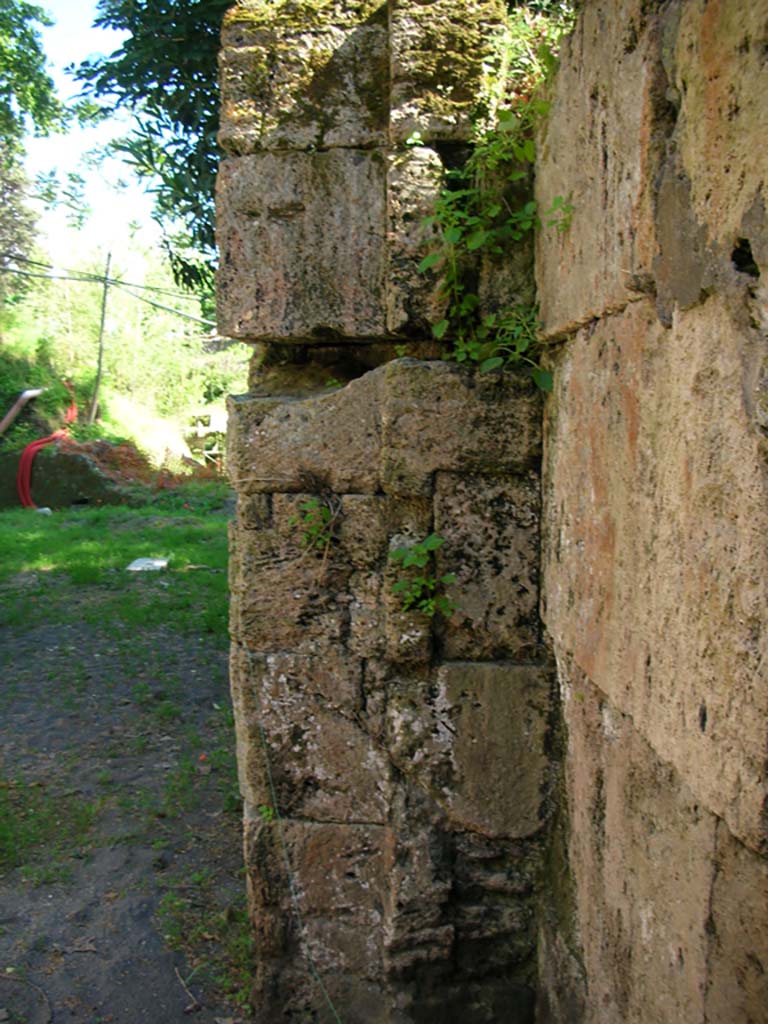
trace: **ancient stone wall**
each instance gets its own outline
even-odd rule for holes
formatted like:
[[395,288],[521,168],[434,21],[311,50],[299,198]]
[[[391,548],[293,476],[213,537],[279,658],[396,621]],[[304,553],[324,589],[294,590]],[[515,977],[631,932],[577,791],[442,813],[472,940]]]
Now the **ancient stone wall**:
[[540,1017],[552,1021],[754,1024],[768,1020],[768,868],[766,860],[766,767],[768,546],[768,362],[766,182],[768,3],[694,0],[650,4],[636,0],[586,0],[557,79],[553,108],[541,142],[537,181],[542,196],[570,195],[575,210],[570,232],[539,237],[537,267],[541,310],[557,374],[545,426],[543,614],[555,646],[567,731],[567,848],[574,891],[552,910],[558,925],[542,932],[542,964],[548,990]]
[[[435,276],[416,271],[429,239],[422,224],[448,165],[464,153],[474,105],[504,8],[494,0],[394,0],[386,5],[348,0],[247,0],[226,16],[222,60],[222,143],[227,151],[218,180],[219,320],[222,331],[257,345],[250,394],[231,401],[228,452],[239,507],[232,535],[232,680],[246,824],[246,867],[257,948],[255,1003],[263,1020],[343,1020],[346,1024],[533,1021],[536,978],[536,900],[546,831],[552,672],[538,619],[541,399],[529,380],[475,377],[450,364],[395,357],[433,354],[430,326],[444,311]],[[409,577],[389,555],[436,533],[445,541],[423,570],[431,579],[454,573],[455,613],[435,616],[404,607],[397,585]],[[532,285],[532,254],[523,249],[517,262],[498,276],[491,260],[475,268],[485,309]],[[308,529],[318,508],[329,522],[319,536]]]

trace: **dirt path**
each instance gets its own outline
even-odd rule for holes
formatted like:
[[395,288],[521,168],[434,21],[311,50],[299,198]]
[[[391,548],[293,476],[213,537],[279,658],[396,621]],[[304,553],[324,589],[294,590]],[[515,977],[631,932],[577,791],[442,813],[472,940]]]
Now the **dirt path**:
[[[62,589],[35,579],[37,618],[0,635],[0,835],[16,834],[19,848],[15,866],[0,867],[0,1023],[159,1024],[190,1020],[204,1024],[251,1020],[238,1001],[247,990],[250,950],[243,908],[239,815],[235,790],[226,652],[221,640],[177,635],[168,627],[123,630],[114,620],[102,629],[77,618],[77,601],[99,606],[98,587],[79,589],[61,622]],[[0,589],[0,602],[12,601],[28,579]]]

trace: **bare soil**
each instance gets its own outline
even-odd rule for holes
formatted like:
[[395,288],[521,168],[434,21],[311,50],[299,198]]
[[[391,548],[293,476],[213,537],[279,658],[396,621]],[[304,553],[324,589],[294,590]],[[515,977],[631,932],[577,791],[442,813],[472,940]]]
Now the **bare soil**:
[[[180,635],[170,627],[132,627],[131,635],[112,624],[102,629],[78,617],[78,601],[98,606],[98,587],[78,588],[66,605],[68,615],[58,614],[67,595],[34,581],[18,580],[0,589],[0,602],[14,601],[21,588],[38,587],[35,618],[0,635],[0,783],[11,797],[33,793],[60,817],[44,845],[28,851],[19,865],[0,872],[0,1020],[18,1024],[168,1024],[190,1020],[204,1024],[230,1024],[251,1019],[229,992],[222,935],[243,913],[240,820],[233,788],[233,757],[226,650],[221,639]],[[73,836],[67,832],[73,808],[87,808],[93,822]]]

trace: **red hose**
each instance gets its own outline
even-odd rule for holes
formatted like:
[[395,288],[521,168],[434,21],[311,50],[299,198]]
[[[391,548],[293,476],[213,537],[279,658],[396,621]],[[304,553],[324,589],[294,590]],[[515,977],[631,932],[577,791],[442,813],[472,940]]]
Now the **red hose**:
[[26,508],[37,508],[32,498],[30,489],[32,464],[39,450],[67,435],[66,429],[61,429],[46,437],[33,441],[23,449],[21,456],[17,474],[17,490],[22,506]]
[[[67,435],[68,431],[65,429],[61,429],[48,436],[34,441],[27,445],[22,452],[17,473],[17,490],[22,506],[26,508],[37,508],[31,496],[31,475],[32,465],[37,454],[41,449]],[[72,400],[65,414],[65,423],[69,424],[76,421],[78,413],[77,405],[74,399],[74,391],[70,382],[65,380],[65,385],[72,395]]]

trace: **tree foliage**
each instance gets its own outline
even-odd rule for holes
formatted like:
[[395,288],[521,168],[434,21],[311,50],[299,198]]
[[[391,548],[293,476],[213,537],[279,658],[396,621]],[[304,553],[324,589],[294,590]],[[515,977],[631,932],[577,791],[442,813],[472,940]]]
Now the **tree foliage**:
[[[64,108],[56,95],[54,83],[46,72],[46,60],[39,29],[52,23],[41,7],[19,0],[0,0],[0,268],[29,253],[34,240],[34,217],[25,204],[29,186],[21,164],[24,137],[30,130],[41,136],[64,125]],[[5,273],[0,278],[0,299],[10,290],[18,290],[16,281],[11,285]]]
[[214,218],[213,201],[218,152],[216,137],[218,124],[217,59],[221,21],[232,0],[98,0],[96,25],[131,33],[119,49],[108,56],[85,61],[76,70],[76,76],[83,84],[86,95],[106,105],[124,107],[137,114],[137,128],[116,145],[140,175],[151,179],[155,200],[155,217],[166,233],[166,245],[177,282],[193,287],[209,283],[210,263],[192,260],[183,250],[188,246],[212,261],[214,250]]
[[30,126],[38,134],[45,134],[62,124],[63,108],[56,95],[54,83],[46,72],[46,62],[39,27],[53,24],[42,8],[21,0],[0,0],[0,137],[7,151],[20,151],[23,138]]

